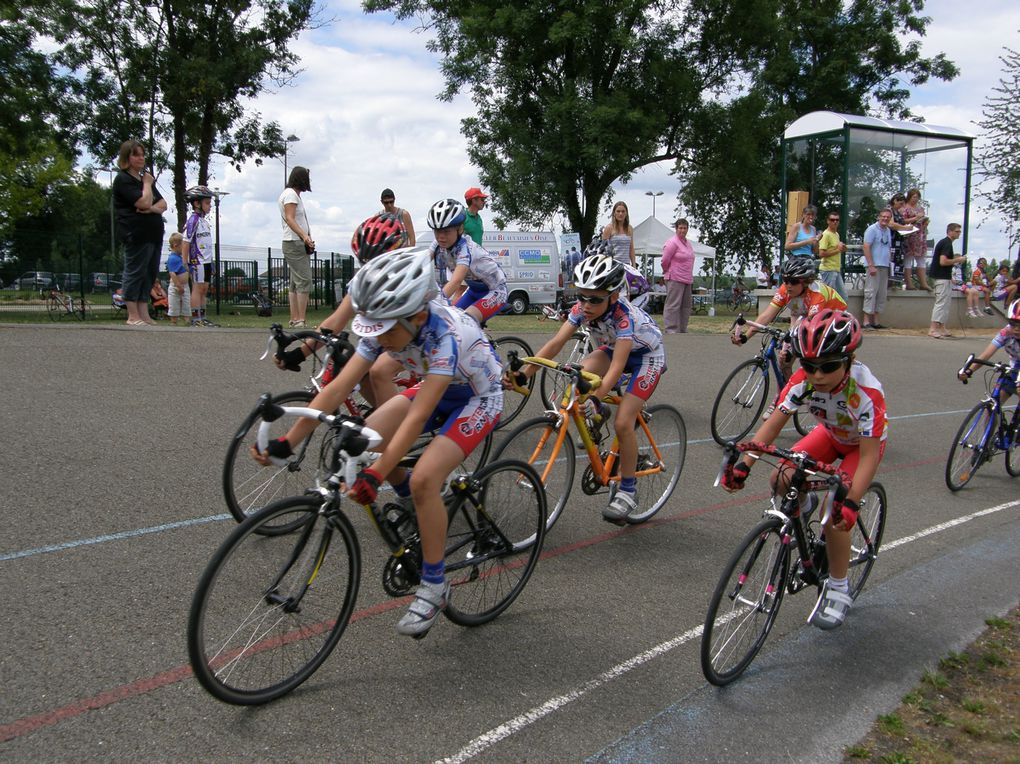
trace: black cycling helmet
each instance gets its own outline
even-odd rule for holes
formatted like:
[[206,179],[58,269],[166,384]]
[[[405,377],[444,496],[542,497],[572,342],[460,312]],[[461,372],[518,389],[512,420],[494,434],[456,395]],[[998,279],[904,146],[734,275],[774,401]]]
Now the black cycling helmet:
[[206,186],[202,185],[197,185],[189,188],[185,191],[184,198],[189,203],[204,199],[212,199],[214,196],[213,192]]
[[817,267],[814,258],[802,256],[794,256],[786,258],[783,263],[781,269],[781,274],[782,278],[786,278],[808,280],[814,279],[817,275]]

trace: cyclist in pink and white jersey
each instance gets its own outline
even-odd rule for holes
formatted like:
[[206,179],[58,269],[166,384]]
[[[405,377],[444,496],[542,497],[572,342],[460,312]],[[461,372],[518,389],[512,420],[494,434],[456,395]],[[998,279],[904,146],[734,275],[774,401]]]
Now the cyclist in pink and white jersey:
[[[851,548],[851,531],[856,521],[861,498],[872,482],[884,453],[888,432],[885,399],[882,386],[867,367],[854,359],[862,340],[862,332],[858,320],[846,311],[824,310],[802,321],[792,336],[793,353],[800,359],[801,367],[791,378],[782,392],[775,411],[750,440],[767,444],[772,443],[796,411],[806,409],[817,418],[819,425],[794,445],[794,450],[805,452],[815,459],[830,463],[840,460],[840,468],[853,478],[843,504],[835,504],[824,530],[829,562],[829,577],[809,618],[810,623],[821,629],[833,629],[843,624],[852,602],[847,578]],[[754,458],[745,454],[723,479],[723,487],[730,492],[742,489]],[[781,494],[788,486],[789,474],[782,466],[772,474],[773,490]]]

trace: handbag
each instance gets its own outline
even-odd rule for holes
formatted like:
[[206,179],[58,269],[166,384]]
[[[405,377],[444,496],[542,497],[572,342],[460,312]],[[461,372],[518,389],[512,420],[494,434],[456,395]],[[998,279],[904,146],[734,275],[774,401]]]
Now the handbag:
[[304,247],[307,255],[311,256],[311,255],[315,254],[315,247],[311,246],[306,243],[304,243]]

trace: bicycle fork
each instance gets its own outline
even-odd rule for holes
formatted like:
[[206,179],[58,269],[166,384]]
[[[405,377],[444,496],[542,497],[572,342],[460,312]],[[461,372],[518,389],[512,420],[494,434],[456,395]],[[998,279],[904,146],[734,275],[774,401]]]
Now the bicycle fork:
[[[269,588],[266,595],[266,602],[281,607],[284,613],[300,613],[300,604],[303,597],[317,576],[329,546],[331,534],[328,517],[323,507],[314,517],[302,533],[290,556]],[[285,585],[284,579],[289,579]]]

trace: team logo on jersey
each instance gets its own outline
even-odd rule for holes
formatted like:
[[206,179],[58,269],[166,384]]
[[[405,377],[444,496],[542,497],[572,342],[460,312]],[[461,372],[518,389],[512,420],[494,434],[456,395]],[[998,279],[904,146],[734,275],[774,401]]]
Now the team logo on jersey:
[[849,407],[856,409],[860,406],[861,401],[859,393],[855,392],[849,396],[847,400]]

